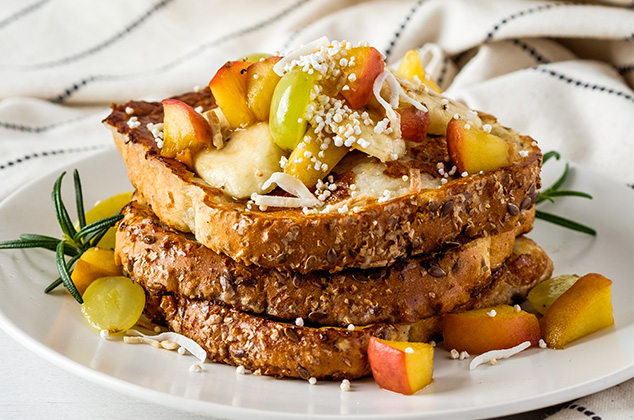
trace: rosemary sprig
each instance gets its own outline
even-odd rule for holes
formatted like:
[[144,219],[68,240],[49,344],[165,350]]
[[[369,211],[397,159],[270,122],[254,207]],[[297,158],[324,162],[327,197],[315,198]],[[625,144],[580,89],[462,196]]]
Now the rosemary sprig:
[[[48,236],[36,234],[23,234],[17,240],[0,241],[0,249],[11,249],[42,248],[55,252],[56,264],[60,277],[55,280],[45,289],[45,294],[50,292],[62,284],[66,287],[72,296],[81,304],[83,300],[71,278],[71,273],[76,262],[86,250],[97,245],[108,229],[124,217],[119,214],[86,224],[82,189],[78,171],[74,170],[73,174],[74,182],[76,207],[80,229],[77,230],[71,220],[67,209],[61,197],[62,180],[66,173],[65,171],[58,177],[54,184],[51,196],[54,204],[56,218],[60,226],[64,240]],[[66,257],[70,257],[67,261]]]
[[[572,196],[593,199],[591,195],[584,192],[571,190],[560,190],[568,175],[570,166],[566,163],[563,173],[550,187],[540,193],[536,201],[536,205],[546,201],[555,202],[555,197]],[[597,231],[590,227],[566,218],[538,210],[536,210],[535,217],[542,220],[573,230],[595,236]],[[561,155],[555,151],[551,151],[544,154],[542,163],[546,163],[550,158],[555,157],[558,161]]]

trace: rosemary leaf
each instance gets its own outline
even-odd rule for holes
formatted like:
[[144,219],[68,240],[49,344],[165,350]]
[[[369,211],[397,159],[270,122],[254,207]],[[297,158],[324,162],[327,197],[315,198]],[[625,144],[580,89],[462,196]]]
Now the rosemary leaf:
[[546,194],[546,193],[540,195],[536,202],[539,203],[544,200],[548,200],[554,202],[552,197],[569,196],[573,196],[591,199],[594,198],[589,194],[584,192],[571,190],[554,190],[556,191],[551,191]]
[[0,249],[11,249],[32,248],[39,247],[39,245],[36,245],[29,241],[25,241],[21,239],[16,239],[18,240],[9,240],[0,242]]
[[22,234],[21,236],[20,234],[20,239],[27,240],[44,240],[55,241],[56,243],[60,241],[59,239],[45,235],[35,234]]
[[[59,286],[61,284],[63,284],[61,277],[59,277],[48,286],[47,287],[44,291],[45,293],[49,293]],[[76,261],[81,257],[81,253],[78,254],[74,256],[65,263],[66,264],[66,268],[69,273],[71,273],[71,268]]]
[[573,230],[588,234],[596,237],[596,231],[594,229],[574,221],[549,213],[538,210],[536,210],[535,217],[542,220]]
[[[92,238],[90,243],[90,247],[96,247],[101,240],[106,234],[108,231],[108,229],[103,229],[103,230]],[[116,215],[112,217],[118,217],[115,221],[111,226],[114,226],[117,222],[123,218],[123,215],[119,214]]]
[[118,214],[97,221],[87,225],[78,231],[75,237],[75,241],[89,241],[97,235],[103,236],[110,227],[123,218],[124,215]]
[[559,179],[546,190],[545,193],[548,194],[548,193],[559,189],[566,179],[568,175],[569,169],[569,165],[570,164],[566,163],[564,170],[562,174]]
[[79,223],[80,229],[84,227],[86,224],[85,214],[84,207],[83,194],[78,170],[74,169],[73,173],[75,190],[76,206]]
[[66,208],[62,200],[61,195],[61,186],[62,180],[66,172],[62,172],[60,176],[56,181],[53,188],[52,197],[54,203],[56,216],[63,233],[70,238],[74,238],[76,231],[69,216]]
[[61,277],[58,277],[57,279],[50,284],[45,288],[44,293],[48,294],[49,293],[55,289],[60,285],[63,283]]
[[[56,247],[60,239],[55,238],[43,235],[35,234],[22,234],[20,237],[21,240],[26,241],[33,241],[33,243],[38,243],[40,244],[35,246],[54,251],[56,251]],[[71,256],[80,255],[81,253],[80,249],[66,242],[64,246],[64,251],[65,255]]]
[[78,303],[83,304],[83,300],[72,280],[64,257],[63,250],[64,241],[61,241],[58,245],[56,251],[56,262],[59,274],[64,285],[75,299]]
[[542,164],[544,164],[553,157],[554,157],[558,160],[559,160],[561,156],[560,155],[557,151],[549,151],[543,155]]

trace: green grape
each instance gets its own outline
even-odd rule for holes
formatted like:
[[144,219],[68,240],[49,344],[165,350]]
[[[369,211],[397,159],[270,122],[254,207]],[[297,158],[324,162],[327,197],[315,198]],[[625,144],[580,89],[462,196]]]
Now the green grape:
[[271,56],[271,54],[265,53],[252,53],[241,58],[239,59],[249,62],[255,63],[261,60],[261,59],[265,59]]
[[527,299],[536,311],[543,315],[557,298],[567,290],[578,280],[579,276],[575,275],[559,275],[541,283],[532,289],[528,294]]
[[106,329],[110,334],[125,331],[134,326],[141,315],[145,305],[145,293],[142,287],[128,278],[121,276],[103,277],[96,280],[89,285],[83,295],[84,302],[81,307],[82,312],[90,324],[95,328],[101,331]]
[[310,96],[311,91],[318,80],[318,73],[315,72],[311,74],[304,72],[299,68],[295,68],[283,76],[278,83],[273,94],[270,111],[269,122],[271,136],[276,144],[282,148],[289,151],[293,150],[305,134],[307,127],[307,122],[305,116],[307,107],[311,101]]

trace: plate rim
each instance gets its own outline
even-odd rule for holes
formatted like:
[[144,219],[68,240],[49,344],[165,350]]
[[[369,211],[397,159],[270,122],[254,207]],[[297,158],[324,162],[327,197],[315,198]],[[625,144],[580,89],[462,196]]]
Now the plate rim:
[[[262,418],[294,418],[301,413],[265,411],[251,408],[221,404],[215,402],[188,398],[149,388],[92,368],[84,365],[42,343],[14,323],[5,313],[4,307],[0,306],[0,327],[13,339],[37,355],[70,373],[120,393],[130,392],[128,395],[150,402],[157,403],[178,410],[198,414],[209,414],[212,409],[214,414],[229,418],[236,418],[246,415],[257,415]],[[435,414],[450,418],[480,418],[480,416],[502,416],[534,410],[562,403],[601,391],[626,381],[634,377],[634,363],[618,371],[581,383],[576,384],[560,390],[534,396],[514,402],[502,402],[492,405],[444,411]],[[17,189],[0,202],[0,214],[15,198],[45,179],[54,179],[62,172],[71,170],[72,165],[85,164],[89,161],[118,157],[117,150],[113,147],[81,157],[49,171]],[[348,414],[346,418],[410,418],[431,415],[435,413],[414,412],[410,413],[368,415],[364,414]],[[582,166],[570,163],[571,168],[592,173],[618,185],[615,181]],[[304,413],[303,416],[317,419],[334,417],[329,414],[314,414]],[[623,188],[628,189],[624,183]]]

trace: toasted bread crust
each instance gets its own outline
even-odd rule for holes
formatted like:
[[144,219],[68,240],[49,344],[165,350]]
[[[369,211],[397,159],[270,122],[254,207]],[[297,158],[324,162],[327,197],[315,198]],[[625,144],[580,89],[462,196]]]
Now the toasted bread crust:
[[378,268],[370,270],[348,269],[335,273],[318,271],[302,274],[241,264],[223,255],[214,252],[192,239],[163,225],[151,211],[138,201],[133,201],[122,210],[124,217],[118,226],[116,256],[130,277],[142,285],[160,292],[200,299],[208,299],[225,303],[243,311],[274,316],[286,320],[305,319],[325,325],[365,325],[378,322],[409,323],[431,316],[449,312],[464,304],[487,283],[492,271],[498,268],[511,253],[516,236],[530,227],[532,220],[530,211],[516,229],[504,233],[476,239],[464,245],[447,249],[434,255],[403,258],[388,268]]
[[[369,339],[374,336],[389,340],[412,341],[426,341],[441,333],[441,316],[426,318],[412,324],[400,324],[378,323],[352,329],[337,327],[301,326],[247,313],[213,301],[192,299],[175,296],[162,296],[155,291],[148,290],[147,313],[153,319],[166,322],[170,329],[190,337],[207,350],[208,356],[212,361],[241,366],[260,374],[307,379],[311,377],[338,380],[345,378],[352,379],[370,375],[366,352]],[[549,277],[552,271],[552,264],[544,252],[530,239],[522,237],[517,240],[521,245],[511,257],[488,278],[487,286],[482,289],[481,296],[465,305],[464,309],[485,307],[503,303],[514,303],[508,296],[524,297],[528,289]]]
[[[521,145],[526,154],[511,165],[491,172],[454,179],[437,189],[427,189],[402,195],[382,203],[374,202],[355,211],[304,213],[302,209],[248,210],[245,202],[232,200],[219,190],[204,183],[177,160],[162,157],[146,124],[162,122],[162,108],[160,103],[132,102],[115,106],[105,123],[112,130],[116,145],[126,164],[131,182],[148,201],[152,209],[162,221],[177,230],[194,233],[198,241],[213,250],[245,264],[305,273],[316,270],[338,271],[348,267],[367,268],[388,266],[404,255],[424,254],[436,251],[447,242],[479,237],[515,229],[519,221],[534,204],[540,184],[541,153],[533,140],[508,130],[508,135]],[[194,106],[213,107],[213,100],[207,90],[196,94],[179,97]],[[142,125],[132,130],[126,123],[129,117],[124,110],[129,106]]]

